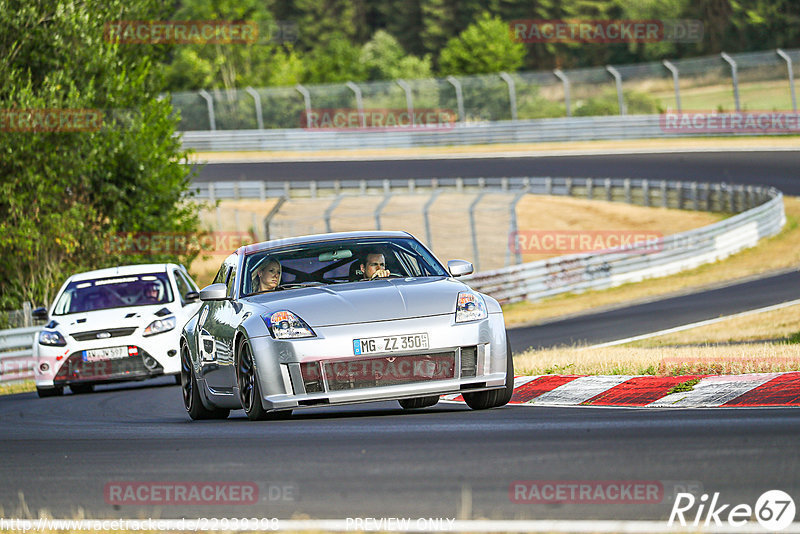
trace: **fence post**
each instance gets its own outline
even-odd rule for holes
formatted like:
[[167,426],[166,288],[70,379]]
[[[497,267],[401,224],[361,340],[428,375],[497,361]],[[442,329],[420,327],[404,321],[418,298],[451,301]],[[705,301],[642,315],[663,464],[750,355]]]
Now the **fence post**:
[[566,196],[571,197],[572,195],[572,178],[568,177],[566,178],[565,179],[565,188]]
[[587,198],[588,200],[592,200],[593,196],[593,179],[591,178],[587,178],[586,181],[586,186]]
[[432,236],[431,227],[429,221],[429,214],[430,208],[434,202],[441,192],[441,190],[434,187],[430,197],[426,202],[423,207],[423,214],[425,229],[427,244],[429,248],[433,248],[432,241]]
[[618,100],[619,112],[620,115],[625,115],[626,113],[622,85],[622,79],[619,71],[612,66],[607,64],[606,70],[614,77],[615,81]]
[[414,113],[413,96],[412,91],[410,86],[404,79],[399,79],[394,81],[402,88],[405,93],[406,100],[407,110],[411,119],[411,124],[414,125]]
[[266,185],[264,181],[260,181],[259,184],[259,198],[261,202],[265,202],[266,198]]
[[605,193],[606,197],[606,201],[612,201],[613,197],[612,192],[612,188],[611,179],[609,178],[605,178],[604,183]]
[[699,211],[699,202],[698,189],[698,185],[696,181],[691,182],[691,187],[693,202],[693,208],[695,211]]
[[724,60],[730,65],[731,71],[735,103],[735,107],[737,112],[741,110],[740,106],[740,102],[738,86],[738,70],[737,65],[735,61],[731,56],[724,52],[722,52],[720,57]]
[[645,207],[649,207],[650,205],[649,180],[645,179],[642,182],[643,204]]
[[777,49],[776,51],[778,55],[786,61],[787,65],[788,76],[791,94],[792,104],[794,112],[797,113],[797,103],[796,96],[793,73],[793,65],[791,57],[785,52],[781,49]]
[[270,230],[270,225],[271,221],[274,217],[279,211],[283,204],[288,200],[288,196],[282,196],[278,198],[276,203],[265,217],[263,223],[265,235],[265,241],[269,241],[271,239]]
[[260,95],[251,87],[249,86],[245,88],[245,91],[253,97],[255,105],[256,121],[259,130],[263,130],[264,128]]
[[[518,203],[529,191],[529,186],[526,186],[523,190],[517,193],[510,204],[510,217],[509,238],[516,236],[517,230],[518,232],[516,209]],[[515,259],[515,263],[518,264],[522,263],[522,254],[516,247],[516,241],[514,248]],[[509,265],[510,256],[512,247],[509,246],[506,257],[506,265]]]
[[344,197],[343,195],[337,195],[331,203],[326,209],[324,213],[324,219],[326,227],[326,232],[332,232],[331,219],[332,213]]
[[352,81],[348,81],[345,85],[352,90],[354,94],[356,99],[356,103],[361,125],[362,128],[366,128],[366,117],[364,113],[362,94],[360,88],[354,83]]
[[553,72],[554,75],[561,80],[563,85],[566,114],[567,117],[571,117],[571,109],[570,88],[570,84],[569,80],[564,72],[560,69],[555,69]]
[[515,121],[517,120],[517,107],[515,85],[514,81],[510,75],[506,72],[502,72],[498,75],[507,83],[509,96],[510,106],[511,119]]
[[480,192],[469,206],[469,217],[473,250],[473,255],[475,270],[480,272],[479,251],[477,237],[477,232],[475,218],[475,208],[485,194],[485,192]]
[[382,211],[391,199],[393,194],[390,192],[385,195],[383,200],[379,203],[374,212],[374,216],[375,220],[376,230],[381,230],[380,216]]
[[551,177],[546,177],[545,180],[545,194],[548,195],[552,195],[553,193],[553,181]]
[[666,180],[662,180],[661,183],[661,189],[662,207],[667,209],[668,205],[668,199],[667,184]]
[[303,97],[306,116],[306,120],[305,125],[308,129],[311,125],[311,104],[310,93],[304,86],[300,84],[296,84],[295,88]]
[[626,203],[631,204],[632,202],[631,184],[631,180],[627,178],[623,181],[624,190],[624,194]]
[[679,114],[682,110],[680,96],[679,79],[679,70],[674,64],[667,60],[663,60],[662,64],[672,73],[673,79],[677,110]]
[[209,201],[212,205],[216,203],[215,189],[214,182],[209,182],[208,185],[208,197]]
[[460,122],[465,122],[466,118],[464,108],[463,96],[462,87],[460,83],[454,76],[449,76],[445,79],[455,88],[455,91]]
[[215,131],[216,127],[215,115],[212,97],[206,90],[202,89],[197,93],[206,100],[209,122],[210,130]]

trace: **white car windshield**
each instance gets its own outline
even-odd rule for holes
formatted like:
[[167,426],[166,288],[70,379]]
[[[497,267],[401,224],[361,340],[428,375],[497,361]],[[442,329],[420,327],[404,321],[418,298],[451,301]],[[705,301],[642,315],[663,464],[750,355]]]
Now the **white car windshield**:
[[248,254],[244,261],[241,294],[246,295],[276,289],[289,289],[305,286],[364,281],[367,277],[364,271],[380,270],[381,277],[389,276],[410,277],[447,276],[445,269],[426,248],[412,238],[366,238],[331,241],[293,246]]
[[107,309],[168,303],[173,300],[172,292],[167,273],[149,273],[75,281],[69,283],[57,300],[54,310],[54,315],[61,315]]

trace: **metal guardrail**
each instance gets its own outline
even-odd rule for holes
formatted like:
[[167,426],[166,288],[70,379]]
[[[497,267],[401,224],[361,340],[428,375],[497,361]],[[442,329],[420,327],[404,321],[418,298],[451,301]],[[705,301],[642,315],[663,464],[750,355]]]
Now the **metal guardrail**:
[[[755,194],[766,202],[719,222],[697,229],[668,236],[647,247],[612,250],[596,253],[577,254],[527,263],[476,274],[464,279],[471,287],[491,295],[503,304],[525,300],[536,300],[563,293],[607,288],[654,277],[669,275],[722,259],[743,249],[756,245],[760,239],[777,234],[786,222],[782,194],[773,188],[760,188]],[[732,204],[737,202],[733,194],[727,201]],[[696,187],[689,190],[695,193]]]
[[32,344],[34,337],[43,327],[40,326],[5,330],[0,330],[0,382],[29,379],[34,377],[33,367],[35,363],[32,358]]
[[[661,125],[661,115],[626,115],[622,116],[608,116],[538,119],[457,124],[450,128],[421,128],[396,131],[341,130],[329,131],[298,129],[207,131],[189,131],[181,133],[183,147],[201,151],[310,151],[344,149],[410,148],[428,146],[547,142],[616,139],[630,139],[686,136],[682,133],[665,132]],[[705,135],[699,132],[691,135]]]

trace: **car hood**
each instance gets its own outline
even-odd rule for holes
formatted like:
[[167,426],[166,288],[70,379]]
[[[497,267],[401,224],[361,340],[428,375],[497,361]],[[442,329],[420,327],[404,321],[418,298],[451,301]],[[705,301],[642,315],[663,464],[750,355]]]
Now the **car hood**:
[[119,328],[146,326],[160,317],[155,314],[163,308],[170,311],[169,315],[164,312],[163,317],[174,315],[175,309],[174,303],[169,303],[125,308],[117,308],[50,316],[58,324],[56,328],[66,333],[72,333]]
[[467,286],[456,280],[444,278],[394,279],[387,279],[303,288],[261,294],[247,298],[253,303],[263,306],[266,312],[288,310],[298,315],[312,327],[331,326],[429,316],[454,313],[458,292],[470,290]]

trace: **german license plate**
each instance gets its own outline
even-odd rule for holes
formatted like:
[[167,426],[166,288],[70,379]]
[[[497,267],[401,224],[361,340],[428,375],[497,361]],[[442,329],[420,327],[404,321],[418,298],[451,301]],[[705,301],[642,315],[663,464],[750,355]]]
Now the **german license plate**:
[[360,355],[401,351],[429,349],[428,335],[425,333],[412,334],[395,336],[387,336],[368,338],[353,339],[353,349],[355,355]]
[[83,354],[83,361],[88,362],[100,361],[124,358],[128,356],[128,346],[122,347],[115,347],[89,350],[85,350]]

